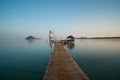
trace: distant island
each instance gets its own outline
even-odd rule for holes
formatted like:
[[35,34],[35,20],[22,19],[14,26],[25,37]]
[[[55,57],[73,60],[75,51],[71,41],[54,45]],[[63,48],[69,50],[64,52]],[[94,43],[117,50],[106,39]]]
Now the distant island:
[[41,38],[37,38],[32,36],[29,36],[24,39],[39,39]]
[[82,37],[78,38],[75,39],[120,39],[120,37],[88,37],[90,38],[86,37]]

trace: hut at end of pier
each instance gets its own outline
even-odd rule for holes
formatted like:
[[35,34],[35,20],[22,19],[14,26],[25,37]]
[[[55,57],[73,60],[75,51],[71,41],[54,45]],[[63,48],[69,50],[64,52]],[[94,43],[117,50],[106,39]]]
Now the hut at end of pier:
[[64,45],[69,44],[74,44],[75,36],[74,38],[71,34],[70,36],[66,37],[66,39],[58,41]]
[[70,41],[74,41],[75,39],[75,37],[71,35],[67,37],[67,40]]

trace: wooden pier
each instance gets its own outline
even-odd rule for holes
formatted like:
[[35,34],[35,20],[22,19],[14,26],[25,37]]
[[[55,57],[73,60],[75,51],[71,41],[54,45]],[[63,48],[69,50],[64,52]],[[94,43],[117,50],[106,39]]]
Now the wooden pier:
[[43,78],[43,80],[89,80],[88,78],[80,68],[71,56],[69,56],[65,49],[63,47],[61,43],[57,42],[56,42],[52,53],[51,56],[51,57],[48,64],[47,68],[45,72],[45,74]]

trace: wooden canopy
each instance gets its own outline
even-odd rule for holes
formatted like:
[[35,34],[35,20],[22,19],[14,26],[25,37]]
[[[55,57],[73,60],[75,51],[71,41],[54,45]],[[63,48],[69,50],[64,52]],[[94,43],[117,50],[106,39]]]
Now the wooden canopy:
[[71,35],[66,38],[76,39],[75,38],[75,37]]

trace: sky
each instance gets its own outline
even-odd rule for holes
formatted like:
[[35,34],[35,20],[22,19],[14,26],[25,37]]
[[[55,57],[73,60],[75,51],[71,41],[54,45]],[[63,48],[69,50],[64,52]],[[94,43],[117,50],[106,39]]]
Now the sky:
[[69,35],[72,35],[76,37],[88,37],[107,36],[120,36],[120,0],[0,0],[0,37],[25,37],[29,35],[31,35],[43,38],[48,37],[49,31],[50,30],[54,30],[55,36],[60,37],[65,37]]

